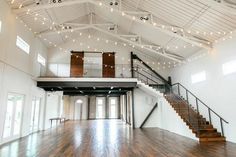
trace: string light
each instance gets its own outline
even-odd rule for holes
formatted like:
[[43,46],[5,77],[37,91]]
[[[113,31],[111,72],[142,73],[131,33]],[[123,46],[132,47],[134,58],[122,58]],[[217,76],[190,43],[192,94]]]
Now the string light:
[[[222,38],[221,40],[224,41],[227,39],[231,39],[233,38],[232,34],[234,33],[231,31],[228,33],[224,31],[225,32],[217,32],[217,34],[224,34],[222,35],[230,34],[230,36]],[[208,35],[206,34],[214,35],[214,33],[212,32],[206,33],[208,32],[203,31],[205,32],[196,31],[197,35],[198,34]],[[35,21],[39,19],[37,17],[40,15],[36,13],[34,19]],[[168,28],[164,25],[162,25],[160,26],[164,29]],[[45,18],[41,18],[44,20],[42,21],[47,21],[49,19]],[[25,27],[27,27],[30,31],[33,29],[29,28],[26,24]],[[27,13],[28,14],[30,14],[30,10],[28,8]],[[213,41],[216,43],[217,43],[220,41],[218,40]],[[54,22],[52,22],[52,25],[56,25],[56,23]],[[51,31],[53,29],[51,25],[50,27],[49,27]],[[155,23],[151,23],[155,26],[158,24]],[[48,41],[45,37],[43,40],[46,41]],[[50,46],[51,44],[52,46],[52,42],[49,41]],[[135,16],[133,16],[133,19],[136,20]],[[192,31],[188,30],[189,33],[192,33]],[[183,48],[185,48],[188,46],[184,45]],[[167,46],[166,49],[168,49],[171,47]],[[124,16],[125,14],[123,11],[122,15]],[[61,32],[59,31],[56,33],[60,34]],[[199,45],[201,46],[204,45],[200,43]],[[179,48],[179,46],[172,46],[175,47]],[[81,31],[80,33],[80,37],[82,35]],[[209,42],[207,42],[207,44],[212,44]],[[56,47],[58,46],[54,44],[54,47]],[[38,32],[32,32],[35,34]],[[192,44],[192,47],[196,46]],[[126,46],[125,42],[123,45]],[[182,64],[187,62],[182,62],[184,63],[179,63]],[[42,22],[42,24],[46,24],[43,22]],[[134,45],[130,45],[133,47],[134,47]],[[73,29],[70,31],[73,32]],[[17,19],[18,19],[17,15],[16,18]],[[23,22],[22,20],[19,22]],[[185,31],[183,30],[179,29],[182,31]],[[198,58],[200,57],[196,57],[194,58]],[[176,63],[175,66],[173,67],[176,67]],[[143,48],[143,46],[140,47]],[[62,50],[62,48],[59,49]],[[22,5],[21,8],[23,5],[22,3]],[[75,41],[74,39],[73,42]],[[90,48],[89,45],[88,47]],[[174,31],[174,28],[173,29]],[[115,44],[116,46],[116,43]]]
[[[162,25],[161,26],[163,29],[167,29],[168,27],[169,26]],[[217,32],[220,34],[228,34],[226,32],[220,33],[222,32]],[[190,33],[193,32],[191,30],[187,30],[189,34]],[[202,33],[205,35],[208,33],[205,31]],[[155,22],[151,23],[155,26],[156,26],[156,23]],[[200,31],[195,31],[196,33],[200,34]],[[46,20],[44,21],[48,20],[48,19],[44,17],[43,20]],[[120,13],[123,15],[125,15],[125,13],[123,12]],[[52,25],[55,25],[55,22],[52,22]],[[172,30],[175,30],[174,27],[171,27]],[[212,43],[208,42],[206,43],[209,45]],[[204,45],[200,43],[200,44],[197,45],[202,46]],[[29,13],[30,10],[28,8],[27,12]],[[135,16],[133,16],[133,19],[136,20]],[[185,31],[181,28],[180,29],[181,31]],[[52,28],[50,25],[50,30],[52,30]],[[36,12],[36,16],[40,16],[37,14]],[[213,34],[213,32],[211,32],[209,33]],[[186,46],[184,46],[182,47],[186,48]],[[73,32],[73,29],[70,31]],[[233,33],[231,30],[230,33]],[[232,37],[229,37],[230,40]],[[223,39],[223,41],[225,40],[227,39]],[[37,18],[34,19],[37,20]],[[114,10],[113,7],[112,9]],[[158,25],[157,27],[159,27]],[[173,47],[175,47],[174,45]],[[168,47],[167,49],[169,49]]]

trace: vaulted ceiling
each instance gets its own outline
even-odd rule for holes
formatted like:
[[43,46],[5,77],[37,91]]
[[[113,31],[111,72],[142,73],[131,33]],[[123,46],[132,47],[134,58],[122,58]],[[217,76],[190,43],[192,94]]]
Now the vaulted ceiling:
[[232,0],[7,0],[13,11],[25,24],[32,31],[49,47],[56,46],[68,41],[73,41],[84,33],[90,34],[94,36],[114,41],[120,44],[126,44],[132,46],[138,50],[154,54],[161,58],[177,61],[182,61],[202,49],[211,50],[216,42],[220,39],[230,38],[232,33],[236,28],[236,3]]

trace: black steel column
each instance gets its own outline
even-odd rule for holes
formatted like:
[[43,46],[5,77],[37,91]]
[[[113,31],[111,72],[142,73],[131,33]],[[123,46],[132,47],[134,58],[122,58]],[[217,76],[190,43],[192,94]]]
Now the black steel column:
[[87,112],[88,110],[87,120],[91,119],[90,118],[90,96],[88,96],[88,107],[87,105],[88,109]]
[[131,58],[130,56],[131,66],[131,77],[134,78],[134,73],[133,60],[133,52],[131,52]]
[[127,95],[128,96],[126,92],[125,99],[125,121],[127,124],[128,120],[127,114],[128,112],[127,113],[128,108],[127,103],[128,105],[127,101],[128,103],[127,99]]
[[132,125],[133,129],[135,129],[135,125],[134,112],[134,90],[133,88],[131,92],[132,96]]

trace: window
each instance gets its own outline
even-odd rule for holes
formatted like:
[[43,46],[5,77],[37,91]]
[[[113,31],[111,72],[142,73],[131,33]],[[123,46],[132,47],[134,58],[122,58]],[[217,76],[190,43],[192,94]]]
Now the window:
[[41,65],[45,66],[46,65],[46,61],[44,57],[39,54],[38,55],[37,60]]
[[223,63],[222,69],[223,67],[223,74],[226,75],[233,73],[235,73],[236,71],[236,60],[235,60],[228,62],[224,64]]
[[111,99],[111,104],[114,105],[116,104],[116,99]]
[[6,139],[12,138],[20,135],[21,129],[22,111],[24,100],[24,96],[22,95],[12,94],[8,94],[7,105],[7,110],[5,114],[5,120],[3,134],[3,138]]
[[21,37],[17,36],[16,44],[17,46],[18,47],[28,54],[29,54],[30,48],[29,44],[24,41]]
[[206,73],[207,72],[203,71],[202,72],[195,74],[191,76],[192,82],[192,83],[196,83],[201,82],[206,80]]
[[2,22],[2,21],[0,21],[0,32],[1,34]]
[[102,105],[103,103],[103,99],[98,99],[98,105]]

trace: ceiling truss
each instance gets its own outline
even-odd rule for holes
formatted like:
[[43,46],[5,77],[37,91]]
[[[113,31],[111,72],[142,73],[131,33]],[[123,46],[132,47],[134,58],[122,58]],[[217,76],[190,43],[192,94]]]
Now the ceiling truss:
[[[74,26],[73,29],[63,30],[60,31],[60,32],[52,30],[48,30],[41,32],[37,34],[40,38],[41,37],[45,35],[60,34],[70,32],[79,31],[77,30],[93,29],[99,32],[101,32],[105,34],[110,36],[127,43],[133,46],[134,47],[138,47],[153,53],[157,54],[174,61],[179,62],[184,61],[182,60],[186,59],[180,56],[173,56],[173,53],[169,52],[163,48],[162,49],[161,45],[148,44],[143,43],[141,36],[133,34],[121,34],[117,33],[118,31],[117,32],[118,27],[114,27],[117,28],[113,31],[109,31],[105,29],[104,28],[104,27],[107,28],[107,26],[115,26],[115,24],[111,23],[95,23],[93,22],[93,18],[91,18],[95,15],[91,13],[90,16],[90,24],[83,24],[70,22],[66,22],[63,24],[61,25],[66,26]],[[136,38],[138,40],[132,40],[132,38]]]
[[[140,15],[146,15],[150,17],[150,22],[146,22],[142,20],[137,20],[135,21],[139,23],[156,29],[165,34],[175,38],[178,39],[182,40],[190,44],[203,48],[208,50],[212,48],[212,43],[203,39],[194,37],[190,34],[186,33],[184,29],[170,25],[165,25],[158,24],[153,22],[153,16],[151,13],[144,11],[123,11],[121,6],[117,9],[111,8],[110,6],[103,4],[100,2],[92,0],[70,0],[60,3],[54,3],[38,5],[34,5],[26,6],[21,8],[15,9],[14,10],[15,13],[20,14],[26,12],[36,11],[40,10],[53,8],[67,6],[77,4],[88,3],[93,4],[97,6],[105,7],[107,9],[112,9],[113,12],[117,12],[118,13],[122,16],[128,19],[133,21],[135,16]],[[167,28],[172,28],[172,30],[166,29]],[[166,28],[164,29],[163,30],[163,25]],[[86,25],[84,28],[88,29],[87,28]]]

